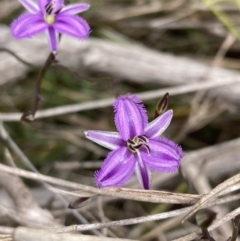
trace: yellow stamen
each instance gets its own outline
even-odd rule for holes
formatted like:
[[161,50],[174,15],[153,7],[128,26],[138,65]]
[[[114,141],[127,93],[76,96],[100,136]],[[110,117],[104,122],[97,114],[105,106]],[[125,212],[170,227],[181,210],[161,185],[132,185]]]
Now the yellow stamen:
[[52,15],[46,15],[44,18],[45,22],[50,25],[52,25],[55,21],[55,17]]

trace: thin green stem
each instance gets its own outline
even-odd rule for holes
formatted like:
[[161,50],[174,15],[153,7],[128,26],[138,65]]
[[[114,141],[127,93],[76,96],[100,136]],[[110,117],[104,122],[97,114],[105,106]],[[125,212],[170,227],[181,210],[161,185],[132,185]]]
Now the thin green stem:
[[[217,7],[215,3],[211,3],[213,2],[209,0],[202,0],[212,12],[221,22],[239,41],[240,39],[240,33],[239,31],[233,22]],[[238,3],[239,0],[237,0]]]

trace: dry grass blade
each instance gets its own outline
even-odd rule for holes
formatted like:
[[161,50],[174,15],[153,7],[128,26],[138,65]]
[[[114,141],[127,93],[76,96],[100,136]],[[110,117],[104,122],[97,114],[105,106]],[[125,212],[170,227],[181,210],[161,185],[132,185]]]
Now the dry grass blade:
[[13,235],[15,241],[30,241],[34,240],[35,241],[45,241],[49,240],[54,241],[132,241],[128,239],[113,238],[105,237],[97,237],[88,235],[74,234],[61,234],[47,231],[47,230],[32,229],[23,227],[18,227],[15,231]]
[[200,198],[200,200],[193,206],[193,210],[186,215],[182,222],[183,222],[189,218],[200,209],[205,205],[212,199],[217,197],[217,196],[220,192],[224,191],[224,189],[228,188],[239,182],[240,182],[240,174],[238,174],[230,178],[223,182],[213,189],[206,195]]
[[[120,189],[109,189],[111,190],[103,189],[99,189],[71,182],[66,181],[59,179],[46,176],[18,169],[5,166],[0,163],[0,170],[3,171],[24,177],[31,178],[29,179],[37,180],[46,181],[56,185],[62,185],[66,187],[77,188],[81,187],[87,191],[94,193],[113,196],[115,195],[119,197],[133,199],[131,198],[135,196],[121,195]],[[180,215],[188,212],[192,210],[192,207],[188,207],[182,209],[176,210],[155,215],[151,215],[143,217],[130,219],[126,220],[115,221],[106,223],[102,223],[72,226],[61,229],[54,230],[61,232],[67,232],[75,230],[79,231],[82,230],[89,230],[99,228],[103,228],[107,227],[127,225],[156,220],[163,219]],[[222,203],[232,201],[239,199],[240,195],[234,195],[236,196],[222,198],[214,202],[208,204],[208,206],[216,205]],[[138,193],[136,200],[142,200],[142,197],[137,197],[144,193],[148,193],[145,191],[123,189],[123,191],[134,192]],[[166,192],[159,192],[155,191],[154,194],[161,194]],[[173,200],[176,194],[171,194]],[[173,202],[169,201],[169,197],[167,202]]]
[[69,232],[82,231],[96,229],[106,228],[119,226],[123,226],[136,224],[153,221],[164,219],[181,215],[191,210],[191,207],[186,207],[188,208],[184,208],[172,211],[162,213],[154,215],[150,215],[136,218],[126,219],[102,223],[98,223],[82,225],[73,225],[66,227],[62,228],[50,229],[53,231],[62,233],[63,232]]
[[[106,228],[119,226],[128,225],[138,224],[140,223],[153,221],[165,219],[181,215],[186,213],[193,209],[191,208],[193,207],[188,207],[180,209],[179,209],[172,211],[165,212],[157,214],[140,217],[121,220],[102,223],[87,224],[79,225],[72,225],[67,227],[52,229],[50,230],[57,232],[67,232],[82,231],[96,229]],[[218,200],[208,204],[208,205],[203,207],[209,207],[225,203],[226,202],[238,200],[240,198],[240,194],[229,197],[223,198],[222,198]]]
[[[240,207],[239,207],[222,218],[215,221],[208,229],[210,231],[211,231],[218,227],[224,223],[232,219],[238,215],[240,214]],[[201,234],[201,230],[200,229],[190,234],[180,238],[171,241],[189,241],[194,239],[200,236],[198,235]]]
[[[73,192],[71,195],[71,192],[57,190],[58,194],[60,192],[64,194],[81,197],[91,197],[95,195],[104,195],[133,200],[157,203],[164,203],[187,204],[193,204],[198,200],[200,196],[196,195],[176,193],[165,192],[161,191],[147,191],[135,189],[119,188],[108,188],[100,189],[93,187],[64,180],[47,176],[37,173],[27,171],[20,169],[10,167],[0,164],[0,170],[9,173],[30,179],[38,181],[43,181],[52,184],[69,188],[81,190],[82,191]],[[51,190],[54,191],[54,189]]]
[[[31,172],[16,168],[9,167],[0,163],[0,170],[5,172],[23,177],[34,180],[42,182],[46,182],[51,184],[68,188],[73,189],[77,189],[81,191],[69,192],[71,191],[64,191],[57,189],[58,194],[59,193],[80,197],[91,197],[95,195],[103,195],[133,200],[138,201],[142,201],[156,203],[161,203],[184,204],[194,204],[203,196],[199,195],[185,194],[160,191],[132,189],[124,188],[107,188],[99,189],[94,187],[72,182],[36,173]],[[224,193],[226,193],[225,189],[229,186],[225,186],[224,188],[220,190],[217,194],[221,194],[221,191],[225,191]],[[233,191],[230,188],[229,191]],[[51,190],[54,191],[54,188]],[[236,187],[239,188],[239,186]],[[233,189],[236,190],[236,188]]]

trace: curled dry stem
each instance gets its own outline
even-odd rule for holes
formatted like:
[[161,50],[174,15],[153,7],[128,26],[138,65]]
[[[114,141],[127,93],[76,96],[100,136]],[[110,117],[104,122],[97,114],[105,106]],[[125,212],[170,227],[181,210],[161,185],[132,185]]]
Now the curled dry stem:
[[39,107],[39,105],[42,99],[41,94],[41,87],[43,79],[47,71],[50,67],[55,60],[56,62],[55,56],[53,53],[49,53],[51,54],[49,55],[38,76],[36,83],[36,87],[34,97],[34,105],[32,111],[30,111],[26,112],[22,115],[21,120],[26,122],[30,122],[34,121],[36,113]]

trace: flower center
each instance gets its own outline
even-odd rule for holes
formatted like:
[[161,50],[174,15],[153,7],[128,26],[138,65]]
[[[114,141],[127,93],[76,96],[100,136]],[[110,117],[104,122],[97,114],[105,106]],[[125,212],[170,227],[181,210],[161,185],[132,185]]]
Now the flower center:
[[46,15],[45,13],[44,19],[47,24],[51,25],[55,22],[55,18],[56,14],[60,12],[61,9],[57,10],[56,9],[56,2],[54,0],[52,1],[51,1],[45,5],[45,9]]
[[149,155],[150,153],[150,149],[148,144],[147,144],[149,140],[148,139],[146,136],[142,135],[141,136],[137,136],[132,139],[129,139],[127,142],[127,147],[132,153],[136,153],[141,146],[142,148],[142,146],[146,148]]
[[50,25],[52,25],[55,21],[55,16],[53,15],[46,15],[44,18],[45,22]]

